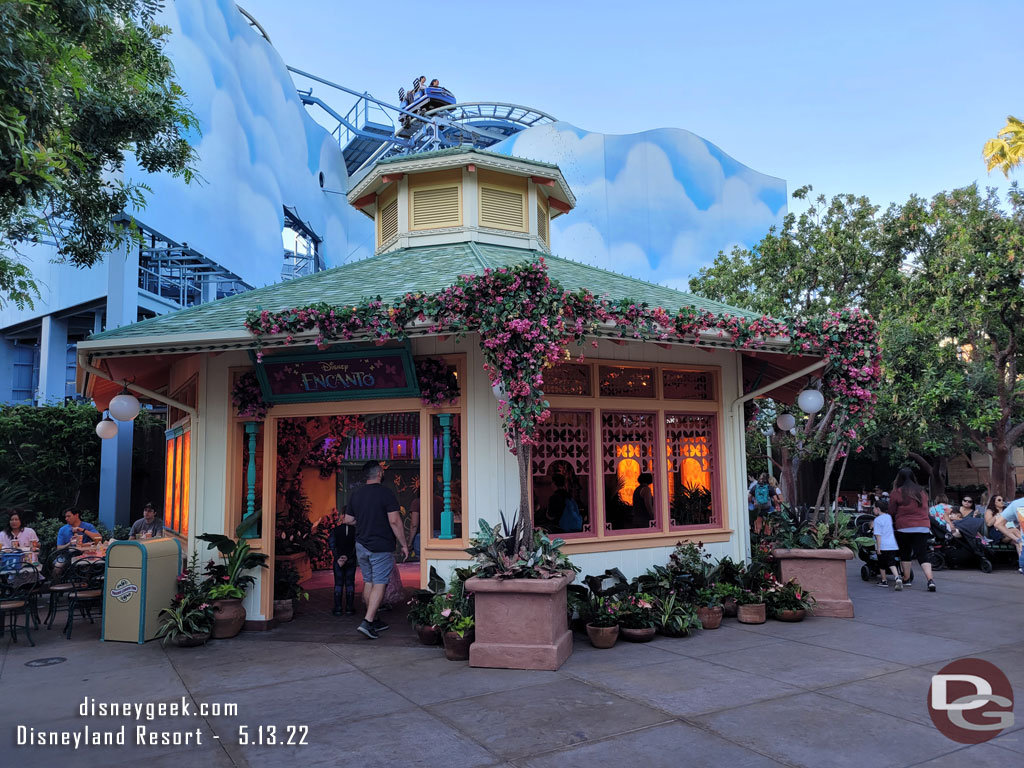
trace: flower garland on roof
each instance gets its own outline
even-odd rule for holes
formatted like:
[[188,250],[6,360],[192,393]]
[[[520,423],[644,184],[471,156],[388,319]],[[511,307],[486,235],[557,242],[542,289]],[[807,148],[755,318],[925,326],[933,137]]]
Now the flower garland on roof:
[[459,338],[477,331],[490,381],[504,393],[498,406],[509,447],[533,444],[536,427],[550,415],[543,394],[543,370],[568,357],[569,343],[582,344],[586,336],[695,343],[705,334],[715,334],[715,344],[740,350],[762,348],[768,338],[788,337],[788,353],[823,352],[829,361],[823,376],[824,391],[839,405],[840,416],[835,422],[838,438],[855,443],[860,428],[874,414],[874,388],[880,377],[876,326],[871,316],[854,309],[835,310],[820,318],[745,318],[686,306],[673,315],[662,308],[598,297],[586,290],[571,293],[549,278],[545,263],[540,261],[459,277],[455,284],[434,294],[408,293],[388,305],[379,297],[351,306],[331,306],[324,303],[277,312],[250,310],[244,326],[258,338],[285,335],[289,344],[297,334],[316,333],[315,344],[369,337],[380,343],[405,339],[411,325],[432,333],[453,333]]

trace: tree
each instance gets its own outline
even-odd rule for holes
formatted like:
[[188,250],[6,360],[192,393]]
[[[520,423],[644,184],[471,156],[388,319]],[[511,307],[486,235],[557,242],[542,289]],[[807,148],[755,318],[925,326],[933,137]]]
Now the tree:
[[135,233],[133,227],[112,221],[128,207],[144,207],[146,186],[122,179],[125,153],[132,151],[147,172],[166,171],[192,181],[194,153],[186,137],[199,129],[163,50],[169,30],[155,23],[154,16],[161,6],[160,0],[5,0],[0,6],[0,305],[9,300],[21,308],[40,295],[18,247],[43,240],[55,242],[57,260],[88,268]]
[[983,155],[989,172],[996,168],[1002,171],[1008,179],[1011,170],[1024,163],[1024,122],[1013,116],[1008,116],[1006,125],[998,132],[997,137],[987,141],[983,149]]
[[[813,316],[844,307],[857,307],[876,314],[899,276],[898,255],[879,254],[877,208],[866,198],[846,194],[827,199],[819,195],[802,214],[788,213],[780,229],[772,228],[763,240],[750,249],[736,248],[728,255],[720,252],[712,266],[701,270],[689,283],[692,292],[775,317]],[[827,496],[827,485],[833,465],[851,448],[834,429],[841,414],[833,406],[811,418],[794,411],[798,424],[796,436],[776,429],[773,440],[782,460],[777,461],[784,497],[800,502],[799,473],[806,459],[823,458],[826,464],[825,479],[816,498],[818,507]],[[813,188],[805,185],[792,194],[796,200],[806,200]]]
[[[1014,186],[1004,207],[995,189],[982,196],[974,185],[948,193],[939,193],[929,202],[916,197],[889,212],[883,225],[885,250],[905,262],[907,278],[895,302],[903,307],[906,320],[925,327],[932,340],[932,352],[945,370],[932,394],[913,407],[923,419],[933,422],[950,418],[942,408],[951,404],[959,416],[954,430],[959,445],[984,451],[991,459],[989,491],[1011,493],[1014,487],[1012,449],[1024,439],[1024,385],[1020,377],[1024,365],[1021,335],[1024,330],[1024,194]],[[905,390],[918,395],[928,392],[919,378]],[[910,357],[920,351],[907,344],[902,353]]]

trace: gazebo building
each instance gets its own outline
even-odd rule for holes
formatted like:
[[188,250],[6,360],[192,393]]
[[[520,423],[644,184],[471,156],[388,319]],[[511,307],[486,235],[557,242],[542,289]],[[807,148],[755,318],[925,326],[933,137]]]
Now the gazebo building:
[[[388,465],[386,480],[401,501],[407,528],[419,532],[420,576],[424,584],[431,565],[444,575],[468,559],[463,549],[479,522],[514,513],[520,502],[519,468],[506,440],[480,337],[472,328],[462,335],[422,317],[407,324],[402,341],[389,340],[372,324],[329,339],[315,331],[254,334],[245,326],[248,311],[298,318],[306,307],[351,307],[380,296],[383,302],[442,291],[464,276],[544,261],[548,277],[565,289],[676,311],[686,307],[739,317],[754,316],[731,307],[555,256],[550,221],[574,208],[574,197],[557,166],[470,149],[453,149],[381,160],[348,194],[349,203],[376,222],[376,254],[365,260],[94,335],[79,346],[79,362],[100,410],[123,386],[169,406],[164,521],[191,553],[197,533],[240,533],[268,555],[326,529],[370,458]],[[763,339],[756,351],[738,350],[725,330],[703,332],[688,340],[627,341],[604,326],[587,331],[586,343],[544,371],[542,388],[549,413],[536,432],[528,472],[529,503],[535,522],[567,540],[565,550],[586,575],[617,566],[629,577],[665,561],[676,541],[699,540],[716,556],[744,557],[749,547],[743,404],[755,396],[797,380],[824,363],[813,356],[788,355],[789,339]],[[262,571],[246,602],[248,618],[257,624],[273,620],[273,568]]]

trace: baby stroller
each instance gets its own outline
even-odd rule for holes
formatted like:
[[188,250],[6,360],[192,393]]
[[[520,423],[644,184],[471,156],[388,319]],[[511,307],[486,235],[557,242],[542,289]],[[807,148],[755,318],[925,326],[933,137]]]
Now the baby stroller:
[[[975,518],[967,518],[956,524],[961,536],[946,535],[939,552],[933,552],[932,568],[940,569],[944,567],[956,568],[977,567],[984,573],[991,573],[993,569],[991,548],[987,544],[980,531],[980,520]],[[939,555],[940,563],[936,564],[935,555]]]
[[[872,543],[858,545],[858,558],[864,562],[861,569],[861,577],[863,581],[868,581],[879,576],[880,571],[877,552],[872,539]],[[857,527],[857,537],[874,537],[870,525],[872,518],[859,523]],[[901,562],[897,554],[894,560],[896,567],[901,569]]]

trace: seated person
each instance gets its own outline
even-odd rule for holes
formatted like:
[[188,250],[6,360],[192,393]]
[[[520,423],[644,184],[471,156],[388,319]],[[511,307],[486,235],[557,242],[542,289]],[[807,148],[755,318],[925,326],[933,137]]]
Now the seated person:
[[430,87],[440,87],[439,84],[439,80],[436,78],[430,82]]
[[102,536],[92,524],[81,520],[81,512],[76,508],[68,508],[64,513],[66,524],[59,529],[57,536],[57,548],[63,548],[69,545],[75,535],[81,535],[83,542],[87,539],[95,543],[102,540]]
[[37,535],[32,528],[24,526],[22,517],[23,513],[17,509],[11,509],[8,515],[8,522],[5,528],[0,531],[0,549],[10,549],[14,548],[29,549],[38,549],[39,543]]
[[147,503],[143,509],[143,517],[133,523],[130,533],[130,540],[149,538],[154,538],[163,536],[163,521],[157,518],[155,509],[152,503]]
[[948,520],[948,513],[952,510],[952,506],[948,503],[948,499],[943,493],[935,498],[936,503],[928,510],[931,518],[936,521],[942,526],[948,530],[950,527]]
[[1022,553],[1022,532],[1021,527],[1024,522],[1024,485],[1018,489],[1018,498],[1008,504],[1001,513],[995,516],[995,526],[998,531],[1015,546],[1019,557]]
[[1006,509],[1006,504],[1004,496],[1000,494],[993,494],[990,499],[988,504],[985,509],[984,520],[987,532],[986,535],[992,543],[999,543],[1008,542],[1008,540],[997,526],[997,518],[1001,518],[1002,512]]

